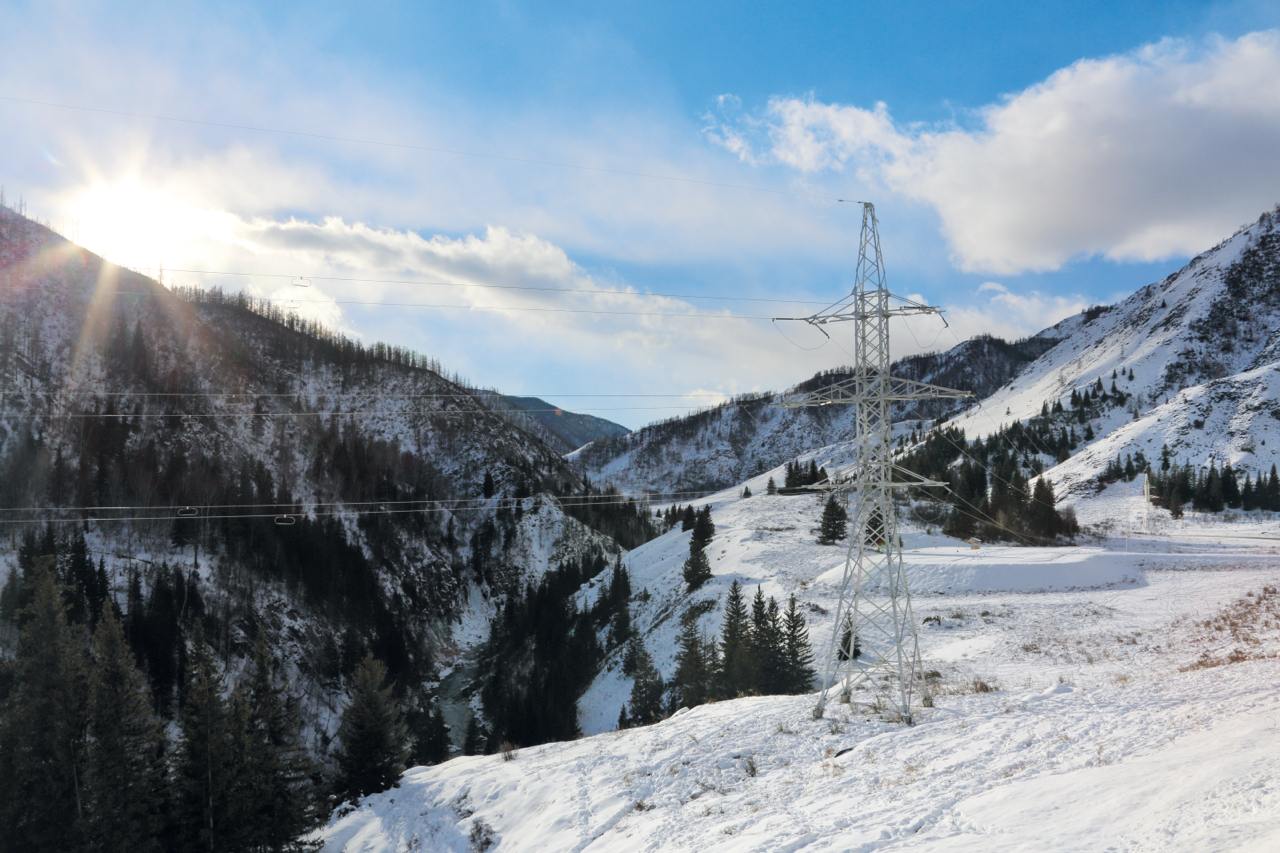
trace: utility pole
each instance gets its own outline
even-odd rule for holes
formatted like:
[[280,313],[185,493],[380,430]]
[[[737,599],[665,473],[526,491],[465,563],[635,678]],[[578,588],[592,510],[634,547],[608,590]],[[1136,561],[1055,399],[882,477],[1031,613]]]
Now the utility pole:
[[911,724],[916,681],[922,677],[916,629],[904,567],[893,493],[895,489],[945,484],[933,482],[893,464],[891,406],[893,402],[932,399],[960,399],[972,394],[890,375],[889,318],[896,316],[942,313],[939,308],[892,295],[887,289],[874,204],[862,201],[862,223],[855,283],[850,295],[809,317],[779,318],[805,321],[826,334],[825,324],[854,322],[854,360],[852,377],[822,389],[786,398],[781,405],[791,408],[852,404],[854,408],[856,462],[835,487],[856,498],[856,508],[850,518],[849,543],[831,638],[825,654],[823,687],[813,717],[820,718],[837,683],[842,701],[850,701],[854,689],[888,689],[902,721]]

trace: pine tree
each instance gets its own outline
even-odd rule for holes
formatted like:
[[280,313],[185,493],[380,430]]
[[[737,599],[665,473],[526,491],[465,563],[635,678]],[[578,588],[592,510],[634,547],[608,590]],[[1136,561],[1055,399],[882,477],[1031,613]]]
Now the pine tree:
[[777,486],[773,478],[769,476],[766,486],[766,495],[777,495]]
[[240,753],[233,741],[234,719],[222,697],[222,682],[207,646],[198,638],[195,643],[180,721],[181,733],[174,770],[175,821],[181,833],[178,845],[181,849],[214,851],[229,848],[228,837],[239,831],[231,821],[234,788],[240,769],[234,760]]
[[277,684],[273,664],[264,639],[260,637],[255,647],[252,678],[248,688],[243,736],[245,741],[245,771],[242,775],[241,783],[248,808],[248,833],[257,844],[279,849],[311,828],[319,817],[315,809],[316,797],[310,781],[314,771],[300,739],[301,724],[295,704]]
[[407,757],[408,737],[399,707],[387,682],[386,665],[371,657],[366,657],[357,668],[352,681],[350,703],[344,713],[338,730],[339,746],[336,756],[338,768],[337,791],[342,798],[352,800],[387,789],[395,785],[404,769]]
[[123,632],[112,608],[107,608],[93,636],[94,665],[90,677],[90,734],[85,779],[87,795],[87,839],[93,850],[125,852],[159,850],[161,833],[166,819],[168,783],[164,760],[165,743],[159,721],[152,712],[150,690],[125,641]]
[[706,505],[697,513],[693,529],[693,541],[698,543],[700,548],[704,548],[713,540],[715,528],[711,515],[710,505]]
[[662,716],[662,697],[664,689],[663,681],[647,651],[640,645],[638,652],[629,704],[630,710],[629,720],[632,725],[646,725],[659,721]]
[[465,732],[462,750],[463,754],[468,756],[482,754],[483,750],[483,735],[480,729],[478,721],[474,714],[469,718],[467,727]]
[[0,719],[0,843],[14,850],[70,850],[82,847],[86,799],[85,785],[87,681],[83,645],[68,624],[61,595],[56,584],[52,557],[36,557],[24,584],[31,597],[21,613],[16,654],[12,667],[13,684]]
[[837,651],[837,657],[839,661],[857,660],[861,655],[861,646],[860,639],[855,633],[853,627],[852,614],[846,614]]
[[677,665],[673,683],[674,693],[673,700],[678,706],[693,707],[704,703],[708,698],[710,678],[702,641],[697,632],[696,620],[690,620],[684,625],[679,641],[679,648],[676,661]]
[[744,500],[753,496],[749,487],[750,486],[744,486],[741,496]]
[[847,534],[847,512],[836,499],[834,495],[830,495],[824,506],[820,523],[818,544],[830,545],[846,538]]
[[733,698],[742,695],[751,690],[753,685],[750,626],[747,608],[740,583],[735,579],[731,585],[725,607],[720,645],[721,663],[718,694],[725,698]]
[[439,702],[432,702],[429,707],[421,708],[412,721],[413,748],[410,754],[410,762],[414,765],[437,765],[449,758],[449,727],[444,720],[444,713]]
[[795,596],[791,594],[783,621],[784,653],[786,678],[785,688],[788,693],[805,693],[812,689],[815,674],[813,653],[805,620],[798,610]]
[[783,655],[781,628],[776,599],[765,599],[762,588],[758,586],[756,595],[753,599],[751,613],[751,649],[753,668],[753,690],[761,694],[779,693],[782,679]]
[[689,592],[697,590],[711,578],[712,574],[708,560],[703,549],[697,546],[696,540],[690,540],[690,552],[683,566],[682,574]]
[[1039,537],[1050,538],[1057,536],[1059,532],[1059,518],[1055,505],[1056,499],[1051,485],[1046,477],[1041,476],[1037,480],[1033,490],[1030,503],[1026,511],[1027,527],[1032,534]]

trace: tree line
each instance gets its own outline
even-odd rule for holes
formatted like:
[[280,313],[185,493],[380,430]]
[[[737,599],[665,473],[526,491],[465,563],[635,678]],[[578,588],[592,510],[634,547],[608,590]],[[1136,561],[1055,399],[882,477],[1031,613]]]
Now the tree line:
[[653,723],[680,708],[749,695],[805,693],[812,689],[814,676],[813,657],[806,621],[799,611],[795,597],[789,597],[786,610],[781,611],[774,596],[766,599],[758,586],[749,611],[740,582],[733,581],[727,597],[719,640],[704,637],[697,632],[698,607],[691,608],[683,617],[675,671],[669,683],[664,682],[639,637],[632,638],[623,659],[623,673],[634,680],[628,703],[619,710],[619,728]]

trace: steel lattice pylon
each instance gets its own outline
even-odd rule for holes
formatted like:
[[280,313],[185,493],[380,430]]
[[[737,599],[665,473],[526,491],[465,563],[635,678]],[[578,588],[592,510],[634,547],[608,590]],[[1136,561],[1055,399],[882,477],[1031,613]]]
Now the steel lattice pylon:
[[911,723],[916,680],[921,676],[917,637],[899,536],[893,489],[916,485],[936,485],[893,464],[891,442],[891,404],[898,401],[971,396],[967,393],[890,375],[889,319],[894,316],[940,313],[940,309],[890,294],[886,284],[874,204],[864,201],[858,263],[853,291],[848,297],[809,317],[798,318],[821,329],[825,324],[852,321],[855,327],[853,376],[821,390],[785,398],[782,405],[793,408],[853,403],[856,421],[855,439],[856,461],[834,484],[846,497],[857,497],[848,532],[849,543],[833,629],[823,663],[823,689],[814,715],[820,717],[836,684],[847,699],[855,690],[881,680],[892,689],[894,703],[904,722]]

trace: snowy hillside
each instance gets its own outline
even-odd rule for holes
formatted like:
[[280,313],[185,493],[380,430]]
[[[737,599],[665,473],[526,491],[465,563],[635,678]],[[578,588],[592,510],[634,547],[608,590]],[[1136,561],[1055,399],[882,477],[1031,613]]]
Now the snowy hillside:
[[1268,213],[1159,283],[1148,285],[1113,307],[1092,309],[1047,331],[1062,341],[1034,361],[1018,376],[950,423],[963,429],[969,439],[987,435],[1012,422],[1035,417],[1046,403],[1050,406],[1100,381],[1108,390],[1113,382],[1126,401],[1090,423],[1096,439],[1048,474],[1053,481],[1077,496],[1092,492],[1090,481],[1115,456],[1142,450],[1150,460],[1167,444],[1176,462],[1197,465],[1228,461],[1255,472],[1280,461],[1273,376],[1280,359],[1280,209]]
[[408,772],[398,787],[335,814],[322,836],[328,851],[439,850],[960,850],[1095,849],[1270,850],[1280,843],[1280,755],[1273,733],[1280,702],[1273,685],[1280,676],[1280,575],[1273,552],[1236,541],[1219,556],[1146,553],[1145,584],[1089,591],[972,593],[920,598],[917,615],[938,618],[921,631],[925,669],[937,671],[935,705],[911,728],[885,723],[859,708],[832,703],[821,721],[811,719],[812,696],[748,698],[700,706],[655,725],[493,756],[461,758]]
[[[625,490],[635,492],[679,492],[720,489],[745,480],[817,448],[852,439],[852,416],[847,406],[791,410],[778,407],[778,394],[745,395],[715,408],[646,426],[628,435],[596,441],[569,456],[593,480],[612,483]],[[993,391],[1056,341],[1044,333],[1039,337],[1011,343],[988,336],[975,337],[945,352],[924,354],[902,359],[893,366],[897,375],[983,394]],[[903,418],[934,418],[954,410],[954,402],[928,402],[896,413]],[[847,378],[847,372],[836,370],[814,376],[791,390],[811,391]]]
[[[233,677],[259,636],[284,660],[313,744],[322,749],[332,736],[345,698],[345,679],[363,654],[375,652],[416,697],[437,674],[483,640],[498,598],[567,559],[621,550],[612,536],[589,528],[579,497],[567,508],[552,495],[580,494],[580,480],[555,449],[490,406],[428,359],[379,345],[365,347],[235,297],[180,298],[150,279],[110,265],[33,222],[0,207],[0,268],[7,294],[0,308],[0,375],[6,392],[0,418],[0,505],[53,508],[35,513],[6,512],[6,520],[53,519],[54,525],[15,528],[42,535],[25,552],[56,557],[61,570],[83,541],[89,559],[102,565],[108,591],[122,607],[133,576],[141,586],[139,611],[154,597],[158,614],[175,587],[199,596],[200,610],[184,609],[155,643],[152,673],[170,673],[154,686],[163,707],[175,688],[186,639],[198,631],[217,639],[221,661]],[[12,547],[0,554],[0,586],[17,573],[24,549]]]
[[[719,636],[727,590],[736,579],[752,595],[757,586],[783,604],[794,594],[807,620],[814,648],[821,654],[831,640],[832,618],[846,555],[845,544],[819,545],[816,538],[824,494],[766,495],[767,478],[781,479],[782,470],[774,470],[747,482],[754,496],[744,499],[736,487],[693,503],[711,506],[716,533],[707,551],[714,577],[694,593],[687,594],[681,573],[692,533],[674,529],[628,553],[625,560],[636,596],[632,606],[632,623],[665,679],[674,675],[679,636],[687,613],[695,617],[699,631],[708,636]],[[1046,547],[988,546],[976,551],[954,539],[908,524],[904,530],[905,561],[913,591],[924,596],[996,591],[1022,591],[1124,586],[1142,583],[1144,558],[1107,555],[1099,547]],[[580,727],[588,734],[613,729],[633,683],[622,671],[622,650],[612,655],[580,701]],[[848,461],[848,446],[838,445],[804,456],[832,469]]]
[[627,428],[606,419],[591,415],[564,410],[540,398],[503,395],[492,395],[495,406],[511,419],[519,419],[520,423],[550,446],[564,453],[572,452],[597,439],[624,436],[630,432]]

